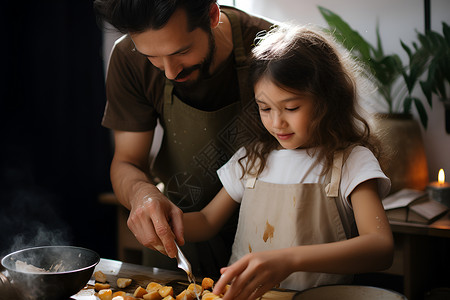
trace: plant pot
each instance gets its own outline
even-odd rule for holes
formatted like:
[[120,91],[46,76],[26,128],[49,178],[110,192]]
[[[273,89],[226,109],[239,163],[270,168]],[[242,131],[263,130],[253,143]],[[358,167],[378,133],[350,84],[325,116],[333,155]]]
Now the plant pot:
[[424,144],[419,123],[409,114],[377,114],[372,122],[372,129],[379,138],[383,148],[390,156],[385,162],[381,161],[381,166],[386,175],[390,178],[392,184],[390,194],[394,193],[404,188],[420,190],[424,190],[429,182],[427,161]]

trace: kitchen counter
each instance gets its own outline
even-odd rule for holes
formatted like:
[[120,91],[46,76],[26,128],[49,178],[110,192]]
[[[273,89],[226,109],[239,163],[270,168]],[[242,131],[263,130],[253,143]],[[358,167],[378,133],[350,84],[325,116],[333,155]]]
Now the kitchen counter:
[[[154,281],[164,285],[169,285],[174,287],[175,295],[188,286],[187,278],[184,272],[179,272],[149,267],[107,259],[101,259],[94,272],[97,271],[101,271],[106,275],[108,283],[110,284],[113,291],[123,290],[124,291],[132,294],[138,286],[145,288],[149,282]],[[292,300],[297,292],[287,291],[273,290],[268,292],[263,296],[262,300]],[[82,290],[70,299],[83,300],[98,300],[92,288],[87,288]],[[118,289],[116,284],[117,278],[130,278],[133,280],[131,285],[124,289]],[[93,285],[95,280],[91,279],[87,285]],[[196,278],[199,282],[201,285],[202,278]]]

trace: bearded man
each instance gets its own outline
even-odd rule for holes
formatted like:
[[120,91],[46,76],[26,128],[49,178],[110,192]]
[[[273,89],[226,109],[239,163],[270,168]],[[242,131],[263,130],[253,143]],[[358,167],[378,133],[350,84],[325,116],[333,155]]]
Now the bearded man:
[[[185,245],[182,230],[182,212],[198,211],[208,204],[221,187],[215,171],[227,161],[238,148],[252,139],[252,134],[241,117],[253,113],[253,88],[247,84],[247,59],[257,33],[270,27],[272,23],[231,7],[219,7],[215,0],[95,0],[94,7],[98,16],[125,34],[114,45],[109,62],[106,82],[107,102],[102,125],[114,131],[115,150],[111,168],[111,180],[115,194],[122,205],[130,210],[128,226],[142,245],[166,255],[144,252],[144,264],[171,269],[176,267],[176,260],[170,259],[176,256],[175,242],[182,246],[196,273],[211,276],[218,276],[220,268],[227,265],[236,228],[236,218],[224,227],[220,234],[203,243]],[[150,167],[149,155],[154,139],[155,130],[158,120],[164,132],[159,153]],[[165,187],[162,191],[154,185],[161,181]]]

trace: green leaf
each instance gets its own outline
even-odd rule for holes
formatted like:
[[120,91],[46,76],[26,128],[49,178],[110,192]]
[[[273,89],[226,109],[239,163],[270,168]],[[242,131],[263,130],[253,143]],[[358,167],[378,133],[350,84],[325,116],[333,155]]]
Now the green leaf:
[[408,114],[411,112],[411,109],[413,98],[409,96],[405,98],[403,104],[403,113]]
[[419,115],[419,117],[424,128],[427,129],[427,125],[428,121],[427,113],[423,105],[421,100],[417,98],[413,98],[414,103]]
[[328,24],[332,31],[338,39],[345,47],[353,52],[357,52],[362,59],[367,62],[370,58],[370,50],[374,47],[369,43],[356,31],[351,28],[341,17],[329,10],[323,7],[318,6],[320,12]]
[[440,98],[445,98],[446,92],[445,81],[443,71],[440,69],[438,69],[435,73],[435,78],[434,76],[435,83],[435,87],[440,95]]
[[407,53],[409,58],[411,59],[412,55],[412,52],[410,48],[404,43],[402,42],[404,41],[400,41],[402,47]]
[[432,90],[429,82],[427,81],[420,81],[420,85],[423,92],[427,100],[427,101],[431,108],[432,106]]
[[442,24],[443,30],[443,34],[445,38],[447,45],[448,46],[450,47],[450,26],[448,25],[444,22]]
[[383,57],[384,55],[384,53],[381,38],[379,30],[379,25],[377,20],[376,30],[377,46],[377,48],[376,49],[372,47],[373,52],[376,58],[377,57]]
[[427,52],[431,52],[432,51],[432,47],[428,38],[426,35],[419,33],[417,33],[417,36],[420,43],[425,50],[427,50]]
[[377,79],[384,85],[392,85],[395,80],[399,77],[402,71],[402,67],[401,62],[399,57],[395,55],[386,56],[381,59],[373,60],[371,67],[374,72]]
[[402,74],[404,80],[406,84],[409,96],[410,94],[411,96],[412,91],[414,87],[415,80],[413,76],[409,76],[406,71],[403,71]]

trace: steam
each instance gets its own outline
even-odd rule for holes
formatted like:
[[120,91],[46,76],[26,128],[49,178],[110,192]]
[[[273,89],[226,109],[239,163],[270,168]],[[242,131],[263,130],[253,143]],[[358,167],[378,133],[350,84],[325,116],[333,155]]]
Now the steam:
[[[6,150],[0,159],[0,259],[12,252],[27,248],[50,245],[68,245],[71,241],[71,237],[69,227],[63,219],[61,212],[64,205],[64,197],[60,196],[38,183],[33,171],[34,164],[28,153],[19,148],[8,145],[2,145],[2,150]],[[45,297],[39,287],[26,277],[22,283],[29,287],[28,291],[38,297]],[[0,299],[30,299],[26,295],[19,297],[4,295],[0,291]],[[12,282],[9,272],[1,270],[14,285],[22,282]]]
[[[2,257],[10,253],[27,248],[42,246],[67,245],[70,241],[68,238],[68,228],[60,219],[51,205],[45,202],[45,198],[39,199],[35,198],[36,202],[26,197],[20,198],[20,203],[10,204],[5,211],[9,213],[1,218],[1,228],[7,228],[10,230],[6,240],[11,242],[1,249],[0,256]],[[38,284],[36,280],[33,276],[24,274],[18,281],[12,280],[11,274],[6,273],[12,283],[17,286],[17,291],[20,291],[20,298],[30,300],[41,299],[45,299],[47,295],[42,284]],[[11,261],[16,265],[12,268],[24,272],[32,266],[46,271],[47,267],[41,266],[39,262],[41,258],[29,256],[25,261]],[[20,269],[25,264],[30,265],[24,269]],[[51,218],[46,223],[46,218]],[[33,272],[37,274],[43,272]],[[21,209],[17,210],[18,206]],[[17,266],[19,262],[19,269]]]
[[12,252],[26,248],[39,246],[62,245],[68,245],[71,240],[68,227],[55,207],[54,203],[55,197],[49,194],[35,191],[25,190],[14,193],[9,202],[2,205],[2,210],[0,213],[0,258]]
[[27,248],[41,246],[69,245],[69,244],[65,237],[67,236],[67,231],[64,229],[52,229],[41,223],[35,222],[34,225],[38,227],[28,229],[28,232],[24,232],[14,236],[13,240],[13,244],[9,251],[12,252]]
[[[62,213],[67,207],[66,198],[58,192],[56,188],[52,188],[52,182],[47,182],[41,178],[37,178],[36,174],[40,174],[34,170],[34,158],[27,149],[7,144],[2,146],[3,154],[0,159],[0,258],[11,252],[30,247],[49,245],[66,245],[71,242],[70,231]],[[55,179],[54,184],[59,181]]]

